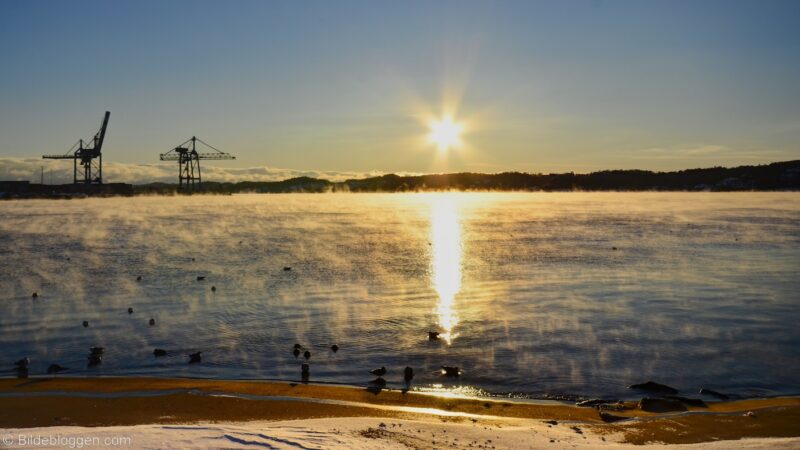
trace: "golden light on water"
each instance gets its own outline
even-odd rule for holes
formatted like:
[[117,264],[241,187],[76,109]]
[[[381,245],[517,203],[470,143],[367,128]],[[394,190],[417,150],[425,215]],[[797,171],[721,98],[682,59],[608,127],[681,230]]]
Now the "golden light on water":
[[441,339],[450,344],[457,335],[454,330],[459,321],[455,311],[455,298],[461,287],[462,276],[461,265],[462,252],[461,243],[461,227],[455,202],[446,196],[438,197],[432,202],[431,219],[432,275],[432,284],[439,297],[436,310]]

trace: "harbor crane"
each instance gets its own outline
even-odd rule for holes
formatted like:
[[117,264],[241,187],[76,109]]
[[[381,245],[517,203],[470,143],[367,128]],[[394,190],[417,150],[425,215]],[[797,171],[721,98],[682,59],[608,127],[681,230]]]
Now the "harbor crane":
[[[216,148],[203,141],[195,136],[192,137],[171,150],[160,155],[160,160],[165,161],[177,161],[179,169],[179,188],[182,190],[194,190],[196,182],[198,189],[202,188],[201,172],[200,167],[200,160],[233,160],[235,157]],[[201,153],[197,151],[197,142],[214,151]]]
[[[102,184],[102,148],[110,116],[110,112],[106,110],[100,130],[96,133],[92,139],[85,141],[81,139],[63,155],[43,155],[42,159],[72,159],[74,164],[74,184]],[[81,173],[78,168],[79,161],[83,169]]]

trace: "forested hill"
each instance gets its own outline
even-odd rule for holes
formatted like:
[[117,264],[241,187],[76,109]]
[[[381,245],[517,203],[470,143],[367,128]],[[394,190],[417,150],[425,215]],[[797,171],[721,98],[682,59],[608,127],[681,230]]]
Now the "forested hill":
[[[568,191],[573,190],[596,191],[618,190],[627,191],[657,190],[724,191],[751,190],[800,190],[800,160],[795,160],[764,165],[729,168],[720,167],[669,172],[656,172],[641,170],[612,170],[581,174],[570,173],[548,174],[539,174],[508,172],[494,174],[468,173],[436,174],[413,176],[400,176],[392,174],[362,179],[353,179],[339,182],[303,177],[274,182],[254,182],[222,183],[207,181],[203,183],[203,191],[225,193],[252,192],[274,193],[289,192],[390,192],[456,190],[474,191],[481,190],[510,191]],[[138,193],[175,191],[176,185],[155,183],[133,187]]]

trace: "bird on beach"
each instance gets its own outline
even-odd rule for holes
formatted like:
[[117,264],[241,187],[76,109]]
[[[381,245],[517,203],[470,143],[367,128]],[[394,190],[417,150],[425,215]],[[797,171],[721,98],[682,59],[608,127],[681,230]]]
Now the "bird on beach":
[[387,371],[385,367],[383,365],[381,368],[377,369],[370,370],[369,373],[376,376],[381,377],[386,374]]
[[150,326],[154,326],[155,324],[155,320],[154,318],[150,318],[149,323]]
[[38,298],[38,294],[37,292],[33,292],[31,297],[34,298]]
[[132,314],[133,312],[133,308],[131,307],[129,307],[127,311],[128,311],[128,314]]
[[155,348],[153,354],[154,352],[154,356],[158,357],[167,356],[167,351],[163,349]]
[[283,270],[286,271],[290,271],[292,270],[291,267],[287,266],[283,267]]
[[68,370],[69,369],[58,364],[52,364],[48,367],[47,372],[47,374],[56,374],[60,372]]
[[190,359],[188,363],[197,363],[201,362],[201,354],[204,352],[196,352],[188,355]]
[[142,281],[142,276],[137,276],[136,281]]
[[196,277],[197,281],[201,281],[205,280],[206,277],[204,276],[198,276]]
[[23,358],[15,362],[14,365],[19,369],[27,369],[30,363],[30,358],[26,356],[26,357]]

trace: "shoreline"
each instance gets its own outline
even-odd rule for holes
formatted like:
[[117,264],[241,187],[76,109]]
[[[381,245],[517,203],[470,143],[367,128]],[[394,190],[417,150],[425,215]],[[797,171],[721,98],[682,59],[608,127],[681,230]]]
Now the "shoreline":
[[730,439],[757,438],[799,438],[800,431],[800,397],[780,397],[711,402],[705,408],[689,406],[685,412],[653,413],[636,408],[635,402],[624,402],[624,409],[605,411],[614,417],[614,423],[605,423],[598,409],[549,400],[539,401],[521,401],[513,399],[479,398],[389,389],[371,390],[360,387],[282,382],[170,378],[99,377],[95,378],[38,377],[29,379],[0,378],[0,428],[20,430],[47,427],[132,427],[151,424],[252,423],[294,420],[311,421],[318,419],[347,417],[473,425],[480,424],[492,429],[514,426],[544,427],[543,432],[577,428],[571,433],[603,442],[608,438],[626,444],[664,443],[691,444]]

